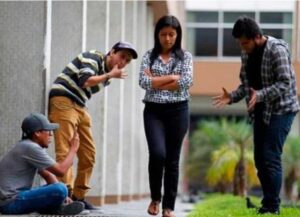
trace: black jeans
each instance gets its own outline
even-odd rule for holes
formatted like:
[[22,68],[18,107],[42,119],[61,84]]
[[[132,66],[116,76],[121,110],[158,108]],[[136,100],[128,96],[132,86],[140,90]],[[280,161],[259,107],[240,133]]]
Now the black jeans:
[[149,177],[151,196],[152,200],[160,201],[162,196],[161,192],[162,184],[162,179],[164,179],[164,194],[162,204],[163,209],[168,208],[174,210],[179,174],[179,165],[180,153],[183,139],[187,131],[189,124],[189,118],[188,101],[183,102],[168,104],[146,103],[144,111],[144,124],[146,136],[148,144],[149,154],[149,164],[148,168],[149,172]]
[[272,115],[271,120],[269,126],[262,122],[262,114],[256,114],[254,122],[254,154],[255,164],[258,172],[257,174],[260,181],[263,193],[262,205],[267,208],[274,209],[278,209],[280,204],[280,200],[279,195],[282,183],[282,167],[281,158],[283,146],[285,142],[287,136],[290,130],[293,120],[295,116],[295,113],[287,113],[289,114],[277,115]]

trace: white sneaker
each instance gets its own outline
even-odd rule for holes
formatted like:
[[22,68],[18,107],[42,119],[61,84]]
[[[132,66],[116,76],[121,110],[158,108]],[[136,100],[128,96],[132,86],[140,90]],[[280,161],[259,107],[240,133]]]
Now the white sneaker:
[[92,213],[104,214],[103,210],[101,208],[97,207],[97,209],[88,210],[91,212]]
[[83,211],[78,214],[81,215],[86,215],[90,214],[90,211],[85,209]]

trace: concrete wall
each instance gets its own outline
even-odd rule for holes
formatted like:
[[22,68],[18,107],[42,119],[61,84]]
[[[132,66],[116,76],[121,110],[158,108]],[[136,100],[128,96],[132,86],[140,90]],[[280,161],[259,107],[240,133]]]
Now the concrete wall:
[[1,74],[0,84],[0,157],[11,147],[11,145],[20,139],[21,133],[20,128],[23,118],[31,112],[35,111],[44,112],[44,82],[45,72],[43,64],[44,54],[45,2],[32,2],[29,4],[25,2],[0,2],[0,76]]
[[[148,152],[144,133],[142,112],[144,106],[141,101],[144,94],[143,90],[138,86],[138,76],[140,64],[140,59],[145,52],[153,46],[153,31],[154,17],[158,16],[152,6],[145,1],[85,1],[49,1],[6,2],[0,1],[0,110],[0,158],[20,138],[21,134],[20,126],[23,118],[31,112],[39,112],[47,114],[48,94],[51,84],[67,63],[82,51],[96,49],[106,53],[114,43],[120,40],[125,40],[133,43],[137,48],[139,55],[139,59],[133,61],[126,69],[129,75],[125,80],[113,80],[110,86],[93,96],[88,103],[88,108],[93,120],[92,129],[97,148],[96,165],[92,176],[91,185],[92,189],[88,194],[88,199],[96,204],[111,203],[138,198],[149,194],[148,179]],[[160,10],[160,14],[167,14],[167,4],[162,0],[164,10]],[[54,147],[50,146],[49,152],[54,158]],[[160,6],[156,2],[155,7]]]

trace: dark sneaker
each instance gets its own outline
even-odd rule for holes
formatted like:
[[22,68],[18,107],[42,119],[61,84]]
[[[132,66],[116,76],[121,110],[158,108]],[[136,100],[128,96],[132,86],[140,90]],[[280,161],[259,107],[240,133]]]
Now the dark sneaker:
[[38,213],[43,214],[60,215],[76,215],[81,213],[84,209],[84,203],[78,201],[74,201],[74,202],[67,204],[63,204],[58,208],[54,210],[48,211],[41,211]]
[[96,207],[87,201],[83,199],[79,199],[74,196],[72,196],[72,200],[75,201],[82,202],[84,205],[84,209],[88,210],[99,211],[99,213],[102,209],[98,207]]
[[272,214],[279,215],[280,213],[280,212],[279,208],[272,208],[262,207],[258,209],[257,212],[259,214]]

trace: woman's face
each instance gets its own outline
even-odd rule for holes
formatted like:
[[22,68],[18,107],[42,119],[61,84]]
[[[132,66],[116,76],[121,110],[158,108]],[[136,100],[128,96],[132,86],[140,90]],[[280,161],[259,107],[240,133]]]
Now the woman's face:
[[160,44],[163,50],[171,50],[174,45],[176,41],[177,35],[176,29],[175,29],[171,27],[165,27],[161,29],[158,34]]

